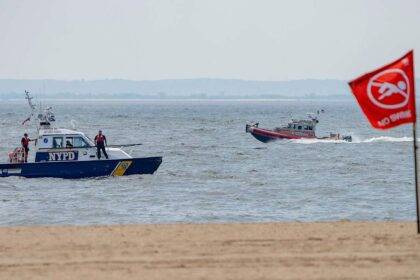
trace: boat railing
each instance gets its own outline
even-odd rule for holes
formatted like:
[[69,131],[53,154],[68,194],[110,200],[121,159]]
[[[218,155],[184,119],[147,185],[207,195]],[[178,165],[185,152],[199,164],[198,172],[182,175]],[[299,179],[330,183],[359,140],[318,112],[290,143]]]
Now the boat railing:
[[9,158],[9,162],[12,163],[23,163],[24,161],[25,156],[25,152],[23,148],[24,147],[18,147],[16,148],[8,154]]

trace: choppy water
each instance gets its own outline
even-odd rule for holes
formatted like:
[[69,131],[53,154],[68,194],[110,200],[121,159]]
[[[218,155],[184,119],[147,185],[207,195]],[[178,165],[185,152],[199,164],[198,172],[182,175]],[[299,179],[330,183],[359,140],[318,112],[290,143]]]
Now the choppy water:
[[[271,100],[179,101],[47,101],[54,107],[59,127],[71,127],[70,121],[74,119],[78,129],[93,137],[98,128],[102,128],[110,144],[140,142],[144,145],[132,150],[134,156],[163,156],[163,163],[155,175],[75,180],[51,179],[0,178],[0,225],[65,224],[163,223],[186,222],[314,221],[347,219],[354,220],[415,220],[415,207],[411,131],[409,125],[385,132],[371,130],[354,101],[275,101]],[[273,127],[285,122],[291,117],[302,117],[321,108],[326,109],[317,132],[321,135],[336,132],[353,135],[354,142],[303,140],[261,143],[245,132],[245,122],[259,121],[261,127]],[[0,106],[0,157],[5,161],[9,150],[18,144],[24,129],[20,124],[27,114],[26,104],[22,101],[1,101]],[[32,136],[36,129],[27,129]]]

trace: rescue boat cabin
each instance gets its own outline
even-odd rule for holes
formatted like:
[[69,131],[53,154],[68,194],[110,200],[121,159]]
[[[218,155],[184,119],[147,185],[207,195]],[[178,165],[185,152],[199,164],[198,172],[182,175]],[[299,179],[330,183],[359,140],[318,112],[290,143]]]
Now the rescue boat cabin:
[[283,127],[279,127],[275,128],[276,133],[277,132],[283,132],[312,138],[316,137],[315,133],[315,129],[318,122],[318,120],[316,119],[310,119],[308,120],[293,120],[285,126]]
[[[35,144],[36,149],[35,162],[58,161],[82,161],[97,160],[97,150],[94,142],[83,133],[67,129],[51,128],[40,129],[38,133],[39,134]],[[111,159],[128,159],[132,157],[122,150],[118,148],[106,148],[110,160]]]

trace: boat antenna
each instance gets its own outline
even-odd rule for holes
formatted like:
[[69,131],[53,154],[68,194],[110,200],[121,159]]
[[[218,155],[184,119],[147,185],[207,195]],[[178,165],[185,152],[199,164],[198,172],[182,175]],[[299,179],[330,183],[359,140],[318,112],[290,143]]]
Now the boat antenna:
[[29,91],[25,90],[25,99],[26,99],[31,110],[31,112],[28,118],[27,118],[22,122],[22,126],[23,125],[29,121],[30,121],[33,116],[36,109],[36,107],[33,103],[32,101],[33,97],[31,97]]

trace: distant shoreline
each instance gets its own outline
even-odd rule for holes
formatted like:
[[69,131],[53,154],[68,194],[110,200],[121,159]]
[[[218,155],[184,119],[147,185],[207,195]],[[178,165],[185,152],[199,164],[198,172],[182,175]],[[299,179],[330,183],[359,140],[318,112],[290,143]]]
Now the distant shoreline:
[[[301,101],[334,100],[353,100],[352,96],[346,97],[334,95],[330,96],[318,97],[271,97],[257,96],[253,97],[241,96],[233,96],[228,98],[224,97],[212,97],[200,98],[188,96],[178,96],[165,98],[153,97],[154,96],[146,97],[131,97],[113,96],[105,97],[101,96],[93,97],[80,97],[72,96],[64,98],[57,96],[50,96],[36,95],[36,100],[61,100],[78,101],[76,100],[85,101],[95,101],[99,100],[110,101],[130,101],[134,100],[143,101],[183,101],[181,100],[190,101],[257,101]],[[5,97],[0,95],[0,100],[5,101],[19,101],[24,100],[24,97]]]
[[[143,81],[139,80],[108,79],[94,80],[60,80],[42,79],[38,80],[24,79],[0,79],[0,99],[13,99],[24,95],[24,91],[28,89],[35,98],[59,98],[63,97],[76,99],[191,99],[269,99],[277,100],[286,99],[318,100],[331,99],[353,99],[347,81],[334,79],[308,79],[277,81],[267,81],[232,79],[221,79],[199,78],[197,79],[172,79]],[[416,83],[420,83],[419,78]]]
[[262,81],[252,80],[199,78],[197,79],[174,79],[143,81],[116,79],[88,80],[60,80],[0,79],[0,98],[14,98],[28,90],[35,98],[46,97],[56,98],[63,95],[73,98],[111,98],[172,99],[231,99],[244,98],[248,99],[263,98],[278,99],[301,98],[345,98],[351,95],[346,81],[329,79],[308,79],[281,81]]

